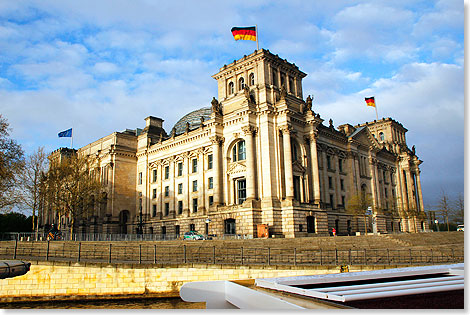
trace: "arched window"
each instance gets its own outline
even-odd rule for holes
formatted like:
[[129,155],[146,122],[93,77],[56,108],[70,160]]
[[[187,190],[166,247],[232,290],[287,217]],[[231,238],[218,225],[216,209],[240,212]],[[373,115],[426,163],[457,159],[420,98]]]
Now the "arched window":
[[232,150],[233,162],[243,160],[247,159],[246,158],[246,154],[245,141],[243,140],[241,140],[235,144]]
[[251,73],[249,76],[249,85],[252,86],[256,83],[255,82],[254,73]]
[[379,138],[382,142],[383,141],[385,140],[384,135],[383,131],[382,133],[381,131],[379,134]]
[[245,86],[244,78],[242,76],[239,80],[239,83],[238,90],[243,90]]
[[232,82],[230,82],[228,86],[228,93],[229,95],[234,94],[234,83]]

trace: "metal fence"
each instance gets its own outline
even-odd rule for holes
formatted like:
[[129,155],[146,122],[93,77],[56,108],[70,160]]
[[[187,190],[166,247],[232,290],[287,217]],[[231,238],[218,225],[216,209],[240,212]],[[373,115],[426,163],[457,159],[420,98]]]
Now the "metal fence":
[[[61,240],[82,241],[153,241],[176,240],[181,240],[184,235],[169,234],[165,235],[157,234],[115,234],[93,233],[74,233],[71,235],[65,232],[61,232]],[[9,232],[7,233],[0,233],[0,241],[16,240],[23,241],[43,241],[47,240],[47,234],[39,233],[38,234],[31,232]],[[252,239],[252,235],[228,234],[222,235],[208,235],[208,239],[221,239],[225,240],[234,239]]]
[[84,262],[109,263],[150,264],[176,265],[183,264],[217,264],[278,266],[282,265],[299,266],[313,266],[324,265],[328,266],[349,265],[414,265],[452,263],[465,261],[463,249],[457,251],[452,248],[438,249],[346,249],[313,249],[249,247],[228,247],[202,246],[194,244],[164,245],[158,244],[127,244],[98,242],[94,243],[86,242],[55,241],[39,242],[22,242],[16,240],[0,242],[0,259],[16,259],[46,261]]

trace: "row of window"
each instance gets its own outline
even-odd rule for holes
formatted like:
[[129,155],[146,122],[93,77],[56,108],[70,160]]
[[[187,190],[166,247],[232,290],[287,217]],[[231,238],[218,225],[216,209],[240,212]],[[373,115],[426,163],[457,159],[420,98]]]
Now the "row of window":
[[[238,81],[238,91],[240,91],[244,89],[245,87],[245,79],[242,77],[240,77]],[[249,86],[253,86],[255,84],[255,80],[254,73],[250,73],[249,77],[248,78],[248,84]],[[235,93],[234,83],[233,82],[229,82],[228,87],[228,94],[231,95]]]
[[[183,212],[183,202],[182,200],[178,200],[176,208],[176,214],[180,216]],[[170,212],[170,202],[165,202],[163,208],[163,214],[164,216],[168,216]],[[193,198],[192,201],[192,213],[197,213],[198,209],[198,198]],[[152,207],[152,215],[154,218],[157,214],[157,204],[153,204]],[[213,203],[213,196],[209,196],[208,200],[210,205],[214,204]]]
[[[197,173],[198,171],[198,162],[197,158],[195,158],[191,160],[191,173]],[[213,156],[214,155],[210,154],[207,157],[207,168],[208,170],[213,169]],[[178,177],[183,176],[183,162],[179,162],[178,164],[177,162],[177,175]],[[169,165],[168,165],[164,167],[164,179],[166,180],[170,178],[170,169]],[[153,169],[152,172],[152,182],[156,182],[157,180],[157,169]],[[138,184],[142,186],[143,178],[143,173],[139,171],[138,178]]]
[[[193,192],[197,192],[198,190],[198,184],[197,180],[194,180],[192,183],[192,190]],[[214,184],[213,177],[209,177],[208,180],[208,189],[213,189]],[[177,187],[177,194],[183,194],[183,183],[179,183]],[[164,191],[164,196],[169,198],[170,188],[169,186],[165,186]],[[155,187],[152,191],[152,199],[156,199],[157,197],[157,190]]]

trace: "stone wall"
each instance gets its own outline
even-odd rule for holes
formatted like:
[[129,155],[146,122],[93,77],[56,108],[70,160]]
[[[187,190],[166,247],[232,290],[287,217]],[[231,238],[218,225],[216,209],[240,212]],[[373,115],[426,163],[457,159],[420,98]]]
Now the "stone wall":
[[[41,300],[46,299],[62,300],[75,299],[105,298],[134,296],[175,297],[179,296],[179,289],[185,282],[198,281],[251,279],[255,278],[338,273],[340,267],[330,267],[324,266],[303,268],[303,267],[282,268],[253,266],[200,265],[191,267],[185,266],[169,268],[160,265],[139,265],[84,263],[42,262],[32,262],[30,271],[22,276],[0,280],[0,302]],[[370,270],[374,266],[364,266]],[[353,267],[359,270],[364,270],[360,267]],[[379,269],[384,267],[375,267]]]

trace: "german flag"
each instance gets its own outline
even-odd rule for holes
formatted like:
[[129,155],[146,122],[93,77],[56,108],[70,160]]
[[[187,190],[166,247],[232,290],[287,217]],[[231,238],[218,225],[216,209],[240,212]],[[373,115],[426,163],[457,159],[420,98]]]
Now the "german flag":
[[254,26],[250,27],[234,27],[231,29],[232,35],[233,35],[235,40],[249,40],[256,41],[256,28],[257,27]]
[[375,101],[374,97],[368,97],[370,98],[365,98],[365,101],[368,107],[369,106],[376,107],[375,102]]

